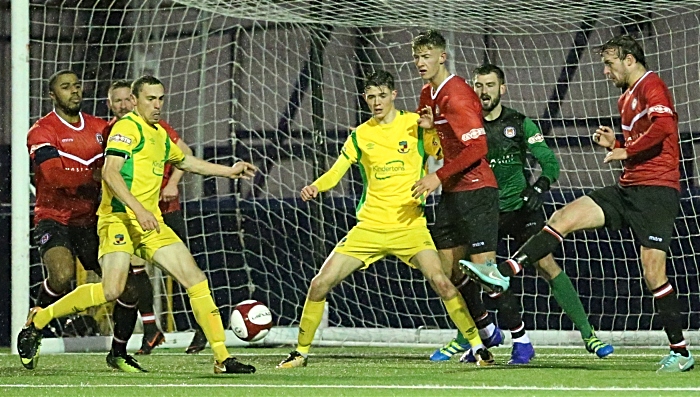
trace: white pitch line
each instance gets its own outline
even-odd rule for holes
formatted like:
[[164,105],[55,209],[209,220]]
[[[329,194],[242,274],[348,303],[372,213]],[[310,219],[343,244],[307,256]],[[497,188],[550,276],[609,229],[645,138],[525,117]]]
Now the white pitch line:
[[329,389],[394,389],[407,390],[418,389],[465,390],[482,390],[486,388],[490,390],[531,391],[605,391],[620,392],[629,391],[633,392],[688,391],[700,391],[700,387],[587,387],[576,387],[554,386],[550,387],[534,386],[499,386],[482,384],[478,386],[442,385],[324,385],[304,385],[294,384],[290,385],[274,384],[252,384],[248,385],[238,384],[141,384],[127,385],[123,384],[99,385],[83,384],[70,385],[20,385],[16,384],[0,385],[0,388],[30,388],[34,389],[47,388],[60,388],[64,389],[83,388],[198,388],[206,387],[215,388],[234,388],[238,389],[251,388],[262,388]]

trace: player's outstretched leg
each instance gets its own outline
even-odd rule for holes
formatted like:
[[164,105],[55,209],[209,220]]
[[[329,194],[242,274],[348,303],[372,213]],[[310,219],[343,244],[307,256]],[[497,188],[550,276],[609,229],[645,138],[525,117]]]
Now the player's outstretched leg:
[[127,354],[126,346],[128,341],[131,337],[137,320],[138,314],[137,305],[139,297],[137,284],[133,273],[130,273],[127,278],[125,289],[121,296],[116,300],[113,311],[114,327],[113,337],[111,349],[106,359],[107,364],[112,368],[120,371],[132,373],[146,372],[133,357]]
[[[293,351],[281,362],[275,367],[279,369],[286,369],[307,366],[308,353],[316,331],[321,321],[325,305],[325,299],[321,301],[313,301],[308,299],[305,302],[299,326],[299,331],[297,348]],[[313,280],[310,288],[313,288]]]
[[42,337],[42,333],[35,325],[33,320],[37,313],[42,310],[40,307],[34,307],[29,312],[27,320],[25,325],[19,333],[17,343],[17,349],[23,366],[28,369],[34,369],[38,364],[40,348]]
[[510,277],[503,276],[494,262],[487,262],[483,264],[474,263],[467,260],[460,260],[459,263],[463,272],[482,285],[486,291],[499,293],[505,291],[509,288],[510,281]]
[[[138,295],[138,310],[141,314],[143,325],[144,334],[143,335],[141,348],[135,353],[138,355],[149,355],[153,349],[165,342],[165,338],[163,333],[158,327],[154,313],[153,300],[154,291],[147,272],[144,266],[133,267],[133,277],[137,287]],[[134,259],[132,259],[132,264],[134,263]]]

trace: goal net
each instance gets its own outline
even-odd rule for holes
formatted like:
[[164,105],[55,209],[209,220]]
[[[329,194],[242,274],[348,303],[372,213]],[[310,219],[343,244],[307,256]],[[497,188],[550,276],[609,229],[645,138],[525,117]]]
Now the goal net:
[[[340,0],[76,1],[56,2],[31,1],[30,61],[32,122],[51,110],[46,80],[56,69],[71,68],[84,81],[84,111],[107,118],[106,95],[110,81],[152,74],[164,81],[167,95],[165,118],[200,157],[223,164],[247,159],[262,170],[251,183],[187,175],[181,188],[189,246],[199,266],[206,272],[226,326],[232,306],[246,299],[257,299],[270,306],[277,328],[266,338],[268,343],[293,342],[309,282],[334,246],[355,223],[355,207],[363,188],[358,170],[351,170],[338,187],[312,203],[302,203],[297,192],[331,166],[350,130],[370,117],[361,97],[363,75],[374,69],[386,69],[396,77],[399,108],[414,110],[422,83],[412,62],[410,39],[423,28],[437,28],[448,38],[448,70],[469,79],[472,69],[487,61],[504,68],[508,90],[503,103],[526,114],[538,124],[561,162],[561,177],[547,196],[545,208],[549,213],[588,191],[615,182],[621,167],[602,164],[604,151],[591,143],[591,133],[598,125],[610,125],[621,131],[616,102],[621,92],[604,78],[596,48],[613,36],[627,31],[642,41],[651,69],[658,72],[672,91],[679,117],[682,157],[682,203],[667,265],[670,281],[678,292],[686,328],[696,331],[700,326],[700,301],[698,208],[699,203],[697,150],[700,145],[699,57],[700,5],[693,1],[612,2],[511,1],[420,2],[413,0],[352,1]],[[353,275],[329,294],[327,324],[316,336],[325,343],[439,343],[452,336],[452,325],[439,300],[418,272],[389,258]],[[574,233],[554,255],[574,283],[594,327],[614,343],[664,345],[651,295],[642,282],[638,248],[629,231]],[[522,300],[526,329],[548,336],[533,339],[541,344],[562,344],[577,338],[572,324],[550,295],[548,284],[528,269],[512,286]],[[161,328],[174,332],[191,330],[193,320],[184,290],[154,272]],[[33,298],[46,272],[33,248],[30,292]],[[504,242],[498,254],[508,254],[508,242]]]

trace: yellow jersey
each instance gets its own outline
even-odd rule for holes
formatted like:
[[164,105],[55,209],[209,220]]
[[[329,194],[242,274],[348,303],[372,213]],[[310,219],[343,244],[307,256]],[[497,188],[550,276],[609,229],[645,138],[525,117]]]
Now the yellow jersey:
[[352,164],[359,166],[363,181],[363,194],[357,206],[357,216],[358,226],[374,230],[393,230],[397,228],[425,227],[427,223],[424,214],[424,199],[413,199],[411,187],[427,172],[427,160],[430,155],[441,159],[441,150],[439,138],[434,130],[425,130],[417,125],[419,114],[399,110],[394,120],[387,124],[380,124],[373,118],[364,123],[351,133],[341,150],[341,154],[333,166],[313,183],[321,192],[329,190],[337,184]]
[[[162,216],[158,205],[165,162],[179,163],[186,157],[177,145],[173,143],[165,129],[157,123],[153,126],[148,125],[137,113],[131,112],[120,119],[113,127],[107,140],[105,154],[123,156],[127,158],[120,172],[130,191],[140,203],[161,222]],[[130,218],[135,219],[134,213],[115,196],[103,180],[102,185],[102,198],[97,213],[99,217],[110,214],[125,214]]]

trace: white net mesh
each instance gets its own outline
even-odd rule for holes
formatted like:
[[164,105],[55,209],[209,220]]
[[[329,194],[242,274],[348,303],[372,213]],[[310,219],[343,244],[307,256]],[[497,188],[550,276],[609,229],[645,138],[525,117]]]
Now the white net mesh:
[[[562,174],[547,203],[548,212],[590,189],[614,182],[619,171],[602,164],[603,153],[590,144],[590,133],[599,125],[620,125],[616,105],[620,91],[604,80],[596,46],[626,30],[642,40],[651,69],[658,71],[671,90],[679,116],[683,157],[683,199],[668,266],[671,282],[677,288],[686,324],[697,330],[700,320],[689,312],[700,310],[698,259],[698,168],[694,152],[700,141],[699,67],[700,5],[691,1],[622,2],[588,1],[574,3],[557,1],[477,2],[436,2],[431,6],[412,0],[367,2],[347,1],[74,1],[33,3],[31,18],[31,68],[32,122],[50,109],[45,79],[58,69],[71,67],[85,82],[84,110],[107,118],[105,95],[110,81],[152,73],[164,81],[167,93],[166,118],[200,157],[228,164],[236,159],[251,160],[263,170],[252,184],[186,176],[183,199],[191,250],[210,279],[215,297],[227,321],[228,307],[244,299],[255,298],[269,305],[278,326],[297,324],[309,282],[334,245],[354,223],[354,207],[363,187],[356,170],[318,203],[302,204],[296,192],[330,166],[350,129],[368,118],[359,95],[363,73],[377,67],[395,74],[400,108],[414,110],[422,82],[414,71],[409,42],[422,26],[440,29],[449,40],[449,70],[468,78],[472,69],[487,60],[504,68],[508,90],[503,103],[526,114],[538,123],[561,161]],[[620,232],[576,233],[555,254],[575,284],[596,330],[659,330],[653,319],[652,299],[641,280],[636,245],[627,230]],[[331,326],[363,328],[451,327],[441,303],[418,273],[392,260],[379,262],[337,287],[329,297]],[[529,272],[513,286],[522,296],[527,329],[549,330],[574,329],[549,294],[548,284]],[[191,328],[182,289],[173,289],[175,329]],[[43,278],[40,264],[32,266],[33,287]]]

